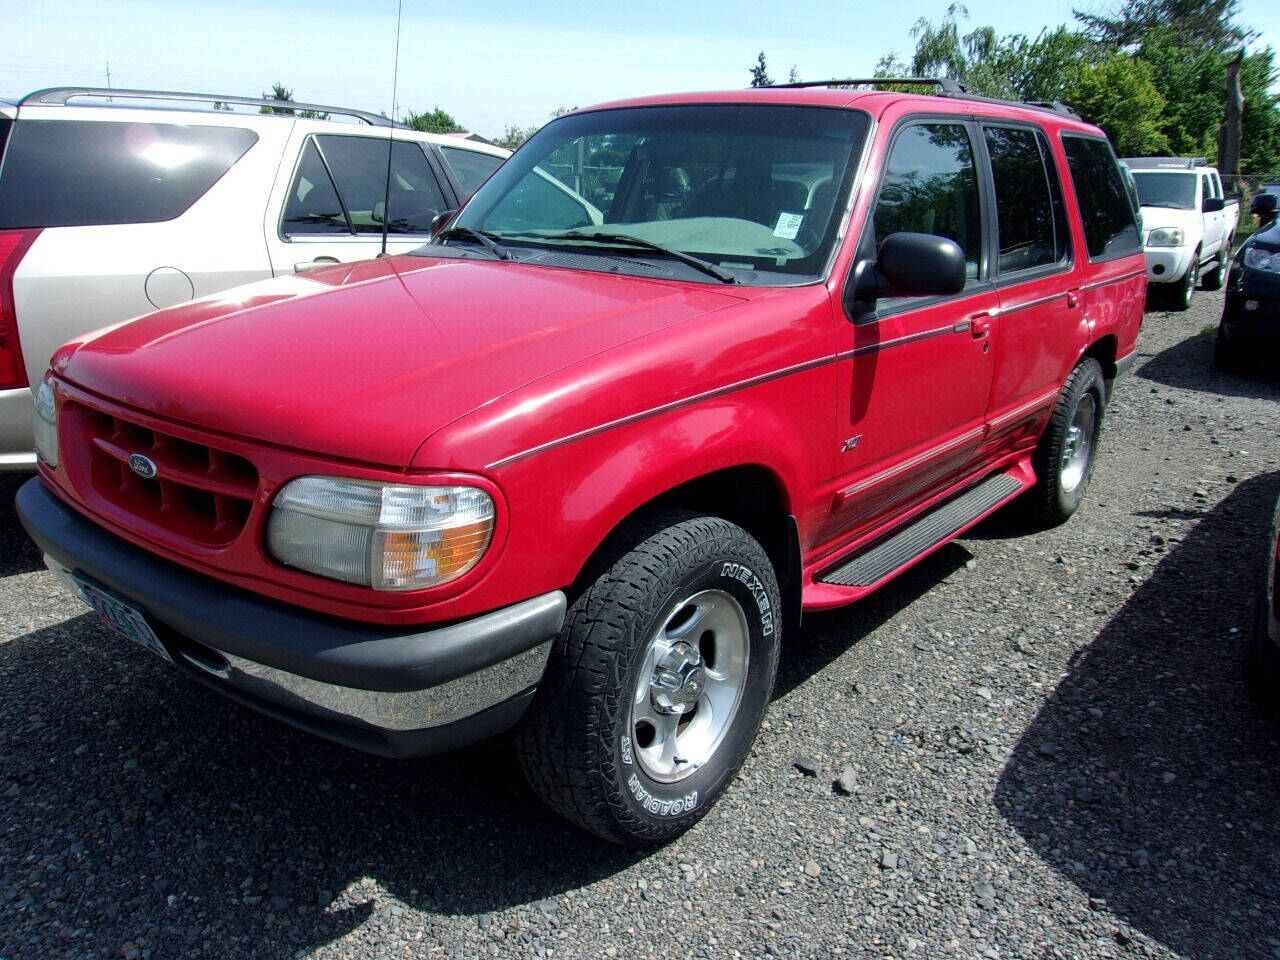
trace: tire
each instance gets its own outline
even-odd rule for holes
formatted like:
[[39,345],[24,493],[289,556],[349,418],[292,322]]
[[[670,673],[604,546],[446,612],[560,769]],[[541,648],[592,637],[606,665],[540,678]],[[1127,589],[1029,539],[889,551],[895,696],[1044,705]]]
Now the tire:
[[1214,353],[1214,365],[1220,371],[1230,373],[1240,372],[1241,362],[1236,350],[1230,344],[1225,337],[1222,325],[1220,324],[1215,338]]
[[1194,297],[1194,293],[1199,280],[1200,272],[1199,250],[1197,250],[1183,278],[1172,291],[1174,309],[1181,311],[1189,309]]
[[534,792],[553,810],[572,823],[610,841],[631,846],[649,846],[671,840],[697,822],[733,779],[752,745],[770,699],[777,668],[782,611],[777,578],[764,548],[740,527],[716,517],[679,512],[662,515],[620,536],[593,580],[571,606],[542,683],[515,737],[520,763]]
[[1066,521],[1079,507],[1091,476],[1105,412],[1105,383],[1100,365],[1092,357],[1086,357],[1075,367],[1063,386],[1052,415],[1033,456],[1037,482],[1030,492],[1031,511],[1036,522],[1045,527],[1056,526]]
[[1254,605],[1254,621],[1243,667],[1247,694],[1256,707],[1273,719],[1280,721],[1280,667],[1274,649],[1270,646],[1266,631],[1268,623],[1269,610],[1265,592],[1259,592]]
[[1227,237],[1214,262],[1214,266],[1206,273],[1202,274],[1201,279],[1202,288],[1207,291],[1215,291],[1221,289],[1224,283],[1227,272],[1231,246],[1233,241],[1231,237]]

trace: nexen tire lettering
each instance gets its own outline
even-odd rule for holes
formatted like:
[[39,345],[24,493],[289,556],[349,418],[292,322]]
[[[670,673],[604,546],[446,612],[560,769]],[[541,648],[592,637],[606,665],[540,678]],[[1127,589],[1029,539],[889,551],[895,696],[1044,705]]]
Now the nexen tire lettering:
[[635,799],[649,813],[659,816],[677,816],[692,810],[697,806],[698,795],[697,791],[693,791],[680,798],[673,800],[662,800],[648,792],[633,772],[628,779],[628,786]]
[[751,593],[757,604],[762,618],[762,634],[769,637],[773,632],[773,618],[771,605],[766,590],[755,572],[745,565],[734,562],[725,562],[722,567],[721,574],[726,577],[737,580],[746,586]]

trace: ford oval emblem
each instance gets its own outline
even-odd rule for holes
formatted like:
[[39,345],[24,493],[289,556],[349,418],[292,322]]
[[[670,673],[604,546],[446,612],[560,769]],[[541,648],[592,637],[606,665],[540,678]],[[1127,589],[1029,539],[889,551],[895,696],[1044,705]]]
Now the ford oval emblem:
[[144,455],[139,453],[133,453],[128,458],[128,464],[135,474],[145,479],[153,479],[157,474],[157,466],[151,459]]

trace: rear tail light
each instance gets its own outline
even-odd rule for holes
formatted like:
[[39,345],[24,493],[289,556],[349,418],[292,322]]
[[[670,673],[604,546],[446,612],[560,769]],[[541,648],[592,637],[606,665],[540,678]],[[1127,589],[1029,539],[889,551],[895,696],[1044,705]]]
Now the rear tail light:
[[0,390],[17,388],[28,385],[18,333],[13,286],[14,275],[19,264],[39,233],[38,230],[0,231]]

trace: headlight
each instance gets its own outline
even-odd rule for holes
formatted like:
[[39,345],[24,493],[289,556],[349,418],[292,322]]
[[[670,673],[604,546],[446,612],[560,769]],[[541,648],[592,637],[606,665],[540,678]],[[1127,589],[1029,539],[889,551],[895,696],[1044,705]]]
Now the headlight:
[[287,483],[275,497],[267,528],[268,551],[282,563],[321,575],[382,590],[413,590],[442,584],[461,576],[478,562],[492,539],[495,512],[493,499],[483,489],[467,486],[420,486],[308,475]]
[[49,377],[45,376],[34,392],[34,406],[33,429],[37,457],[50,468],[57,467],[59,460],[56,399]]
[[1273,251],[1254,246],[1246,250],[1244,260],[1246,266],[1255,269],[1273,272],[1280,272],[1280,251]]
[[1184,245],[1184,232],[1182,228],[1156,228],[1149,233],[1146,246],[1151,247],[1178,247]]

